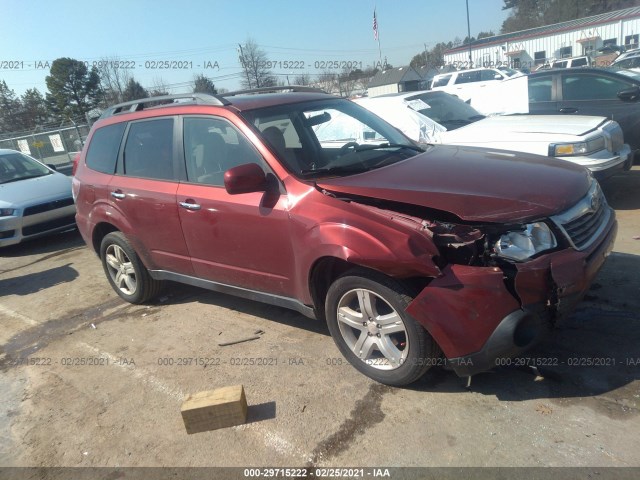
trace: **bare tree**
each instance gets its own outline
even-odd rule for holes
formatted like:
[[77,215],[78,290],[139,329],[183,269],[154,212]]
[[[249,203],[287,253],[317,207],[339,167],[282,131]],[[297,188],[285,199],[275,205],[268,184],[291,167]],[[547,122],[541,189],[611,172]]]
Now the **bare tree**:
[[323,90],[329,93],[339,92],[339,87],[338,78],[337,74],[331,71],[326,70],[317,75],[315,82],[316,85]]
[[125,62],[121,62],[118,57],[104,57],[98,63],[98,72],[100,79],[100,85],[104,93],[103,101],[105,105],[112,105],[122,102],[124,93],[132,77],[127,69],[123,67]]
[[306,86],[311,85],[311,77],[308,73],[304,73],[304,74],[299,75],[294,78],[294,83],[295,85]]
[[169,95],[169,89],[166,83],[162,77],[156,77],[153,81],[152,87],[148,90],[149,96],[153,97]]
[[276,80],[271,71],[266,52],[263,51],[253,39],[248,39],[244,45],[239,45],[239,60],[242,66],[244,75],[242,82],[243,87],[248,88],[253,88],[268,87],[276,85]]

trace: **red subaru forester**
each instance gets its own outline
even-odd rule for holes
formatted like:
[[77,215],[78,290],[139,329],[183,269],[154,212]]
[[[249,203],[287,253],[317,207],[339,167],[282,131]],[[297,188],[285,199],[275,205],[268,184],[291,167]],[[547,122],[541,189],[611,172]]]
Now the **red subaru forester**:
[[576,165],[527,154],[468,147],[417,145],[377,116],[349,101],[308,88],[288,87],[211,96],[200,94],[159,97],[124,103],[108,109],[93,127],[77,165],[73,186],[77,207],[77,224],[85,240],[100,256],[108,280],[119,296],[132,303],[145,302],[157,294],[166,279],[290,308],[326,322],[337,346],[354,367],[375,380],[392,386],[411,383],[444,357],[460,377],[491,369],[500,358],[513,356],[532,345],[551,324],[580,301],[611,249],[617,230],[615,215],[589,171]]

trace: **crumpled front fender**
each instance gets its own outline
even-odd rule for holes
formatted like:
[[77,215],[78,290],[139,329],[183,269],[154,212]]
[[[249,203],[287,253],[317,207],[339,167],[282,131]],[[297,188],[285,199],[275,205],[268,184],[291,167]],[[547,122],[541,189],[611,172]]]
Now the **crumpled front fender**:
[[428,330],[448,358],[460,357],[480,350],[495,328],[507,315],[520,308],[520,304],[507,289],[504,282],[502,270],[496,267],[484,267],[457,265],[449,265],[443,269],[441,276],[431,281],[405,310]]

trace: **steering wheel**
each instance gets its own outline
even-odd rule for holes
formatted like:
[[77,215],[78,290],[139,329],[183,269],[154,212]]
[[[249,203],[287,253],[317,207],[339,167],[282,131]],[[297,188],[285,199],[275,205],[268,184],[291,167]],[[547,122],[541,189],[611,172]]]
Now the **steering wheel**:
[[354,148],[354,150],[360,145],[356,142],[351,141],[343,145],[339,150],[337,156],[339,157],[346,154],[348,149],[350,148]]

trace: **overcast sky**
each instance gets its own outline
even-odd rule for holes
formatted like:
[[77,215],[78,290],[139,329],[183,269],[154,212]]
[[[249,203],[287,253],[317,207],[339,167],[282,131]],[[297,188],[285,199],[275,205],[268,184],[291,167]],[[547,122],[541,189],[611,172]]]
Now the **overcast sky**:
[[[32,86],[46,92],[45,77],[49,72],[46,63],[60,57],[70,57],[91,63],[114,55],[135,69],[129,70],[144,87],[151,87],[156,79],[162,79],[176,93],[188,90],[187,84],[195,74],[203,73],[213,79],[216,86],[232,89],[238,88],[241,71],[236,47],[251,37],[265,50],[270,61],[278,62],[273,71],[284,79],[288,73],[291,82],[299,73],[317,74],[330,62],[348,62],[364,69],[379,61],[378,46],[373,37],[373,11],[376,6],[382,56],[395,66],[406,65],[415,54],[440,42],[466,37],[467,31],[465,0],[381,0],[377,1],[343,0],[292,1],[280,0],[182,0],[111,0],[96,2],[88,1],[0,0],[3,22],[0,32],[0,62],[10,62],[19,69],[9,69],[7,63],[1,64],[0,77],[19,95]],[[481,31],[492,30],[497,33],[508,12],[502,11],[503,0],[469,0],[472,37]],[[152,68],[167,60],[173,62],[168,69]],[[285,68],[285,61],[303,68]]]

